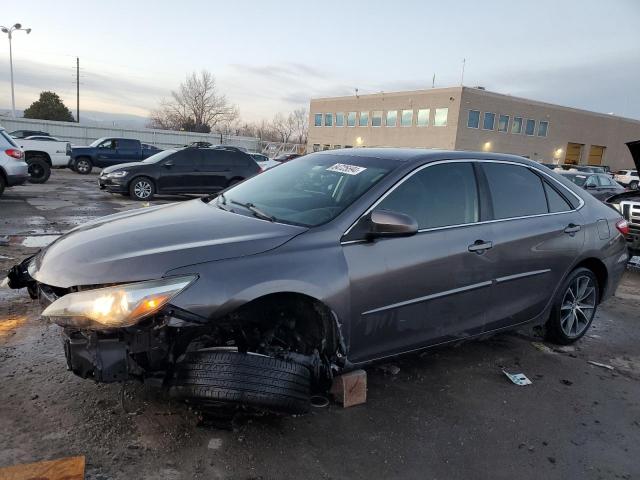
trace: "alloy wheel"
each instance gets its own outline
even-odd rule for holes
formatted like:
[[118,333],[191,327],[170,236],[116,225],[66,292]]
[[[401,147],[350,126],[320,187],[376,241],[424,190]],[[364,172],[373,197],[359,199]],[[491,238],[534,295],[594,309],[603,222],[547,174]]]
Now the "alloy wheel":
[[76,168],[78,172],[83,173],[88,172],[89,168],[89,165],[87,161],[85,160],[81,160],[77,162],[76,167]]
[[568,287],[564,294],[560,310],[561,312],[561,327],[565,335],[570,338],[574,338],[580,336],[590,324],[595,312],[597,298],[595,285],[592,279],[586,275],[582,275],[575,278]]
[[40,165],[36,164],[30,164],[28,170],[29,173],[32,178],[37,179],[38,179],[44,176],[44,170]]
[[152,187],[149,182],[142,180],[136,183],[134,187],[134,192],[136,196],[141,199],[147,198],[151,195]]

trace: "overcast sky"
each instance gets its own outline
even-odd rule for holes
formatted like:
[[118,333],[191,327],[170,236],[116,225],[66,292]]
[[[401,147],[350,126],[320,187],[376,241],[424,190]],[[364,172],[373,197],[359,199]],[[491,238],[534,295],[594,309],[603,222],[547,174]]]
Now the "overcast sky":
[[[352,94],[356,86],[361,93],[429,88],[435,72],[437,86],[459,85],[462,61],[466,57],[465,86],[483,85],[489,90],[640,119],[640,0],[437,1],[365,0],[284,1],[248,0],[221,1],[111,0],[107,2],[21,0],[1,8],[0,24],[7,26],[17,22],[33,29],[30,35],[15,33],[13,45],[17,109],[27,108],[41,90],[54,90],[75,111],[75,56],[81,58],[81,107],[90,110],[145,116],[191,71],[205,69],[215,74],[221,91],[237,104],[244,120],[256,120],[308,105],[310,97]],[[7,41],[5,35],[0,40],[0,108],[11,107]]]

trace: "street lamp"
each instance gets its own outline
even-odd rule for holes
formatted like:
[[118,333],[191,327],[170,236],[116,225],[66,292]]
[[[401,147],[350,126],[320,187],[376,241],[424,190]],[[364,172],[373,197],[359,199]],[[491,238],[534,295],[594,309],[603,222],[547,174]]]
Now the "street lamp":
[[10,51],[10,70],[11,86],[12,108],[12,117],[16,119],[15,110],[15,106],[14,83],[13,74],[12,51],[12,33],[15,31],[25,31],[28,35],[31,31],[31,28],[22,28],[22,25],[19,23],[15,23],[12,27],[8,28],[0,25],[0,30],[8,35]]

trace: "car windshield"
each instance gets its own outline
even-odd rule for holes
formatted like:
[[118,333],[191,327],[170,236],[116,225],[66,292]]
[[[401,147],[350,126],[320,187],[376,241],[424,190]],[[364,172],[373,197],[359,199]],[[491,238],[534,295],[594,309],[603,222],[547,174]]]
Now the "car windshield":
[[587,181],[588,177],[587,175],[564,175],[566,178],[575,184],[581,187],[583,187]]
[[290,162],[251,178],[220,195],[213,204],[221,208],[248,215],[255,214],[251,210],[243,207],[248,205],[280,222],[312,227],[325,223],[333,219],[397,166],[397,161],[339,155],[311,154],[294,162]]
[[107,139],[106,137],[102,137],[89,144],[89,147],[95,147],[97,146],[105,140]]
[[142,161],[142,163],[156,163],[162,160],[170,155],[177,152],[175,151],[177,150],[168,149],[170,150],[165,150],[155,154]]

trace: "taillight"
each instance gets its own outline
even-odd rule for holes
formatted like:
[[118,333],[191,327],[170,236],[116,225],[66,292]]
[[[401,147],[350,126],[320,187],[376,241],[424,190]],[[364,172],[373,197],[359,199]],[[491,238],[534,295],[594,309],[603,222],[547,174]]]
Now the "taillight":
[[22,151],[18,149],[5,149],[5,154],[19,160],[23,158],[24,155]]
[[630,231],[628,222],[624,219],[620,219],[620,220],[616,222],[616,227],[619,232],[624,236],[628,235]]

